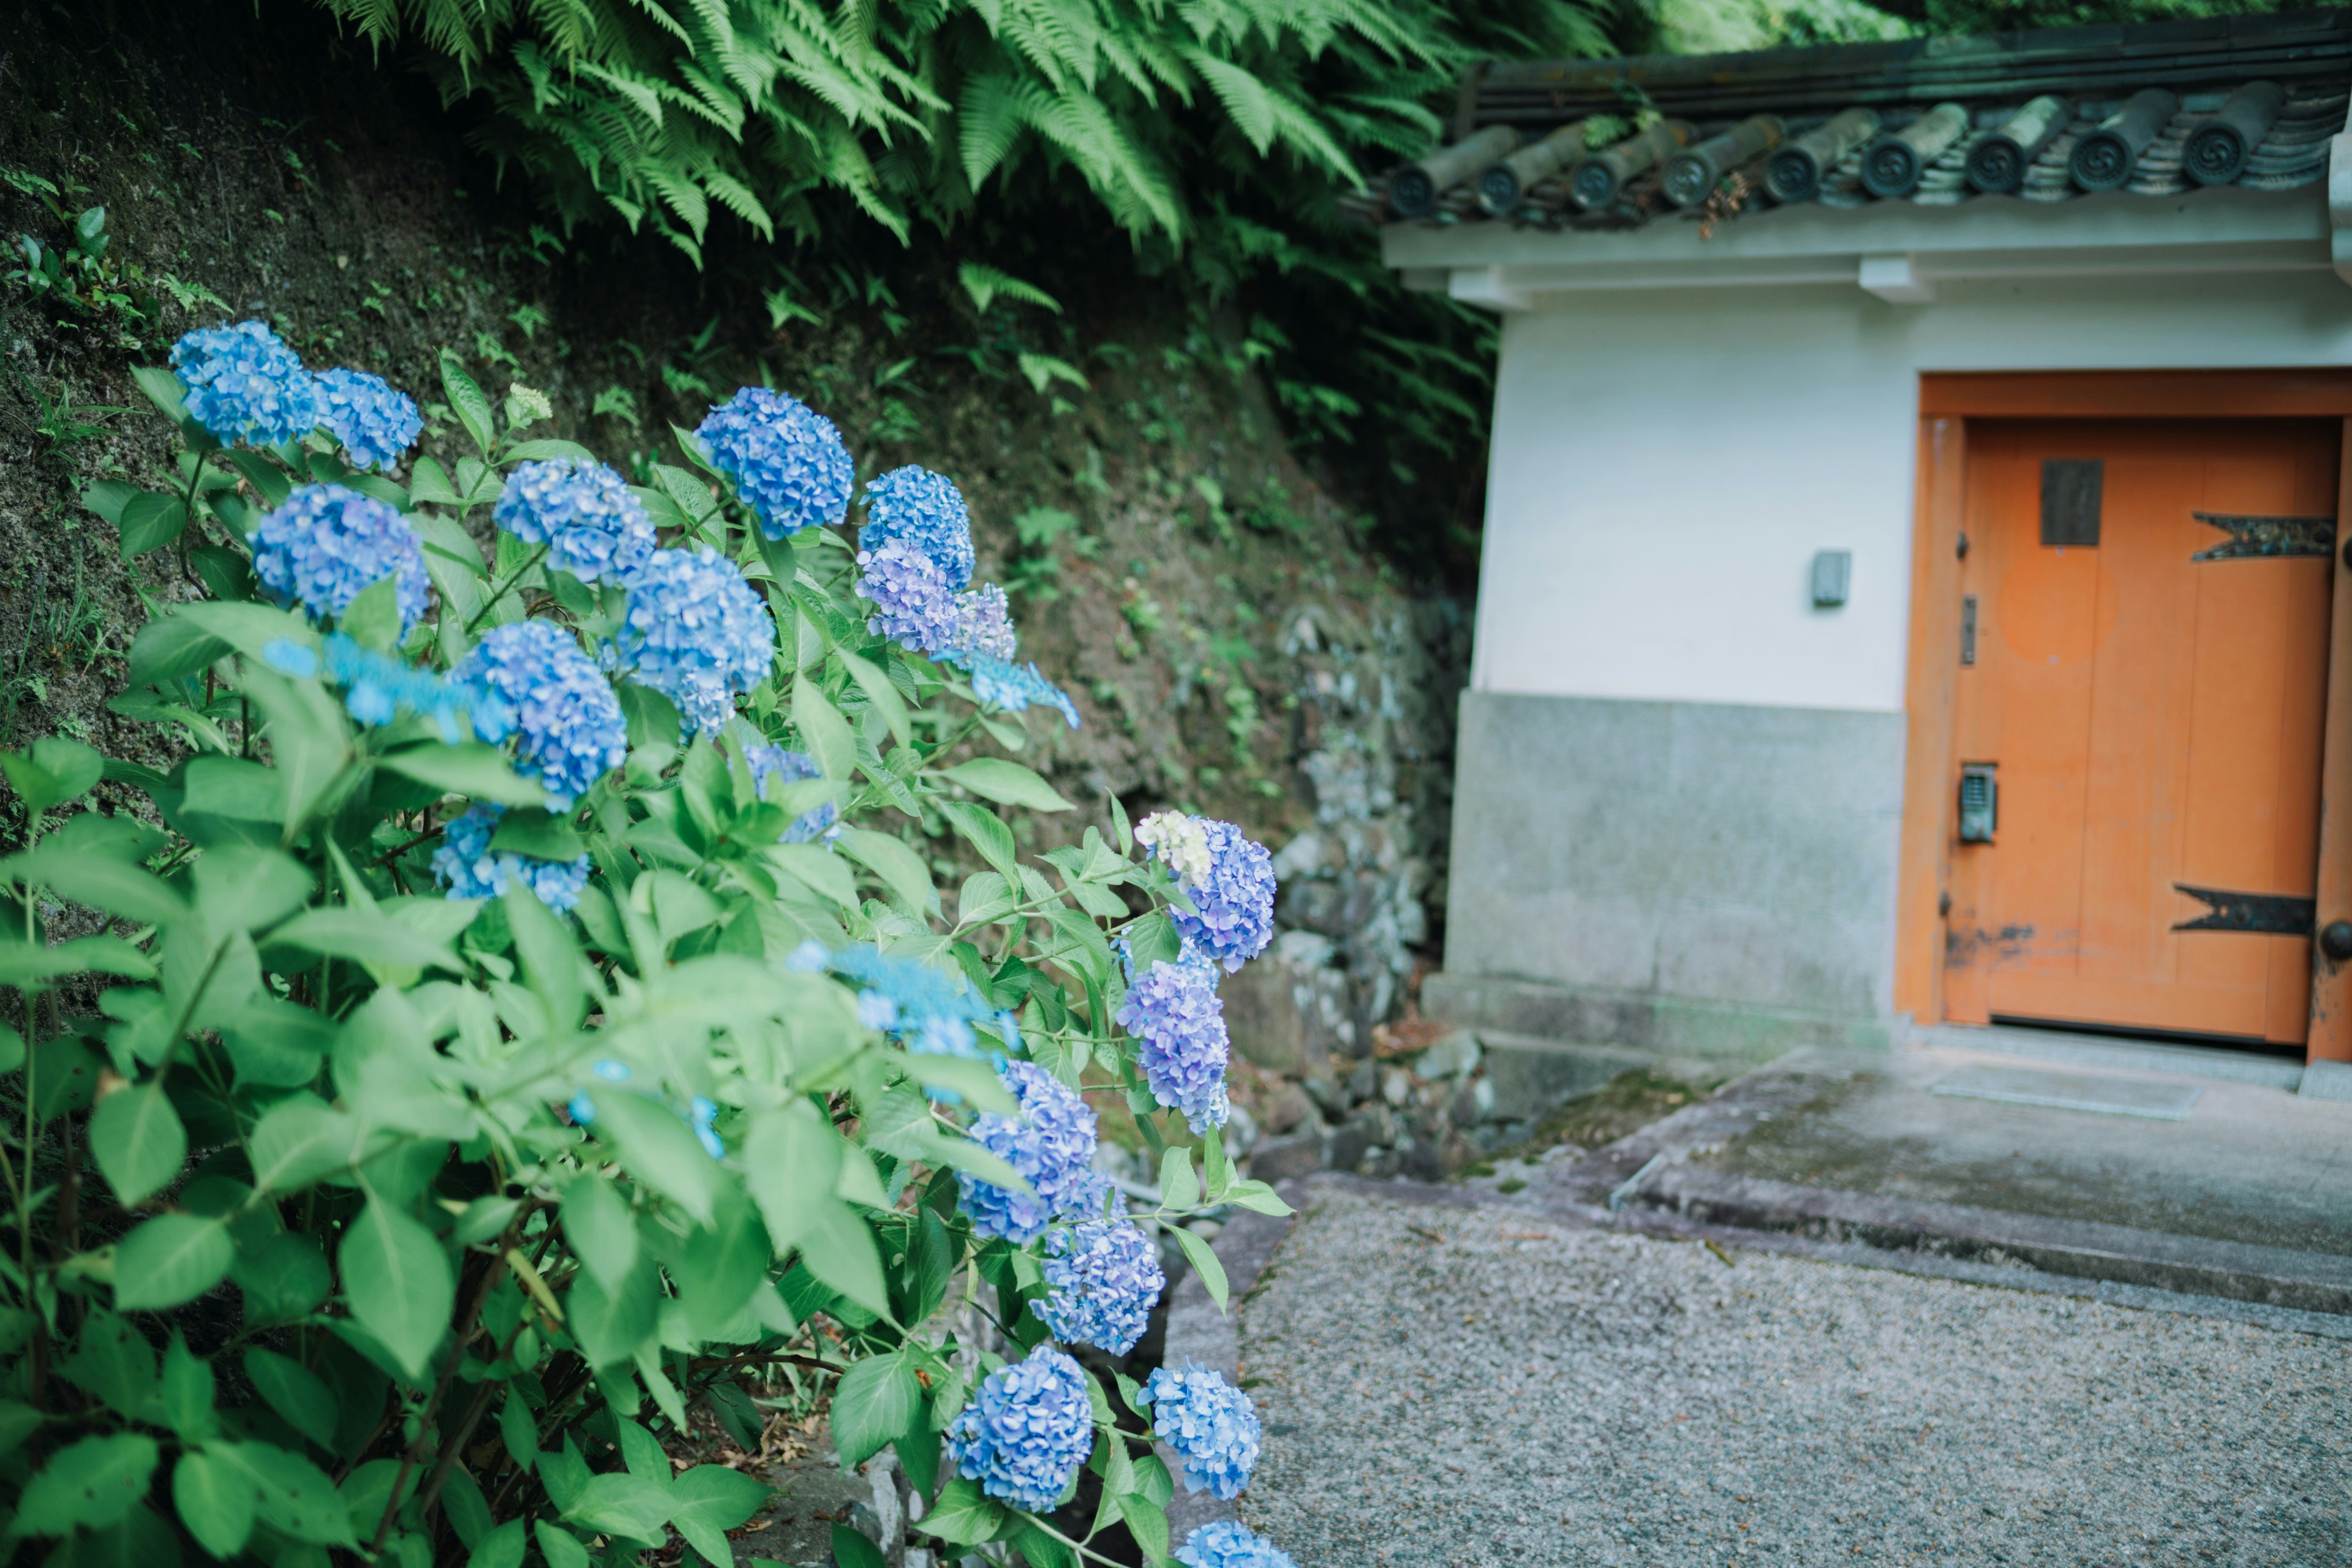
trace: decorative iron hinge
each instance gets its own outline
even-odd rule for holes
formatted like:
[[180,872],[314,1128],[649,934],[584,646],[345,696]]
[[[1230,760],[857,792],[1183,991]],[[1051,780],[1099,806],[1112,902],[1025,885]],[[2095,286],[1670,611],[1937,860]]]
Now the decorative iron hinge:
[[2315,919],[2315,900],[2309,898],[2218,890],[2175,883],[2175,889],[2209,906],[2208,912],[2193,920],[2174,924],[2173,931],[2218,931],[2306,937],[2313,933]]
[[2224,514],[2191,511],[2196,521],[2231,534],[2230,540],[2191,556],[2197,562],[2246,558],[2327,556],[2332,551],[2335,535],[2335,518],[2324,516],[2274,516]]

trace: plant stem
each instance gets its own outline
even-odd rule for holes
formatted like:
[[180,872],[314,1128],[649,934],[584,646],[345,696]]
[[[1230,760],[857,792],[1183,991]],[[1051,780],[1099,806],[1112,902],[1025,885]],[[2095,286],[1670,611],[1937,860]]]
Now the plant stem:
[[524,576],[546,556],[551,546],[541,544],[501,584],[493,582],[493,591],[464,626],[464,632],[469,637],[483,620],[507,594],[512,591]]

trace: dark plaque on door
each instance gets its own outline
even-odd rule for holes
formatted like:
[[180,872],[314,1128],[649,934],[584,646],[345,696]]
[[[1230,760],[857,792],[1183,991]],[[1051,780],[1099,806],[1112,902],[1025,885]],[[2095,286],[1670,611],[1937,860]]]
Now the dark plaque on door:
[[2040,543],[2044,546],[2098,546],[2100,540],[2104,465],[2103,459],[2046,459],[2042,463]]

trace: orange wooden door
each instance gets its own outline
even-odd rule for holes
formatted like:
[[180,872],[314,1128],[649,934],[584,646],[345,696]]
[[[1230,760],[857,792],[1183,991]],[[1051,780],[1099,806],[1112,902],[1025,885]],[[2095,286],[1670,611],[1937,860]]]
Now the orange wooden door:
[[1961,586],[1974,603],[1973,662],[1963,648],[1957,693],[1958,760],[1996,765],[1999,817],[1993,842],[1955,844],[1946,974],[1947,1016],[1962,1023],[2010,1018],[2301,1043],[2306,1036],[2334,523],[2342,426],[2339,421],[1972,422]]

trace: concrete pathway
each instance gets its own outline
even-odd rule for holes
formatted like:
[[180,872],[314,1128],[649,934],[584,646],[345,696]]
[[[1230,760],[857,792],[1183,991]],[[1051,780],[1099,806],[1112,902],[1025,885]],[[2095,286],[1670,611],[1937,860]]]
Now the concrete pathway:
[[1400,1202],[1359,1184],[1321,1180],[1302,1189],[1307,1206],[1238,1314],[1240,1364],[1267,1424],[1264,1458],[1240,1511],[1310,1568],[1832,1563],[2332,1565],[2352,1562],[2352,1349],[2344,1341],[2219,1318],[2156,1311],[1768,1254],[1589,1228],[1482,1196],[1472,1207]]

